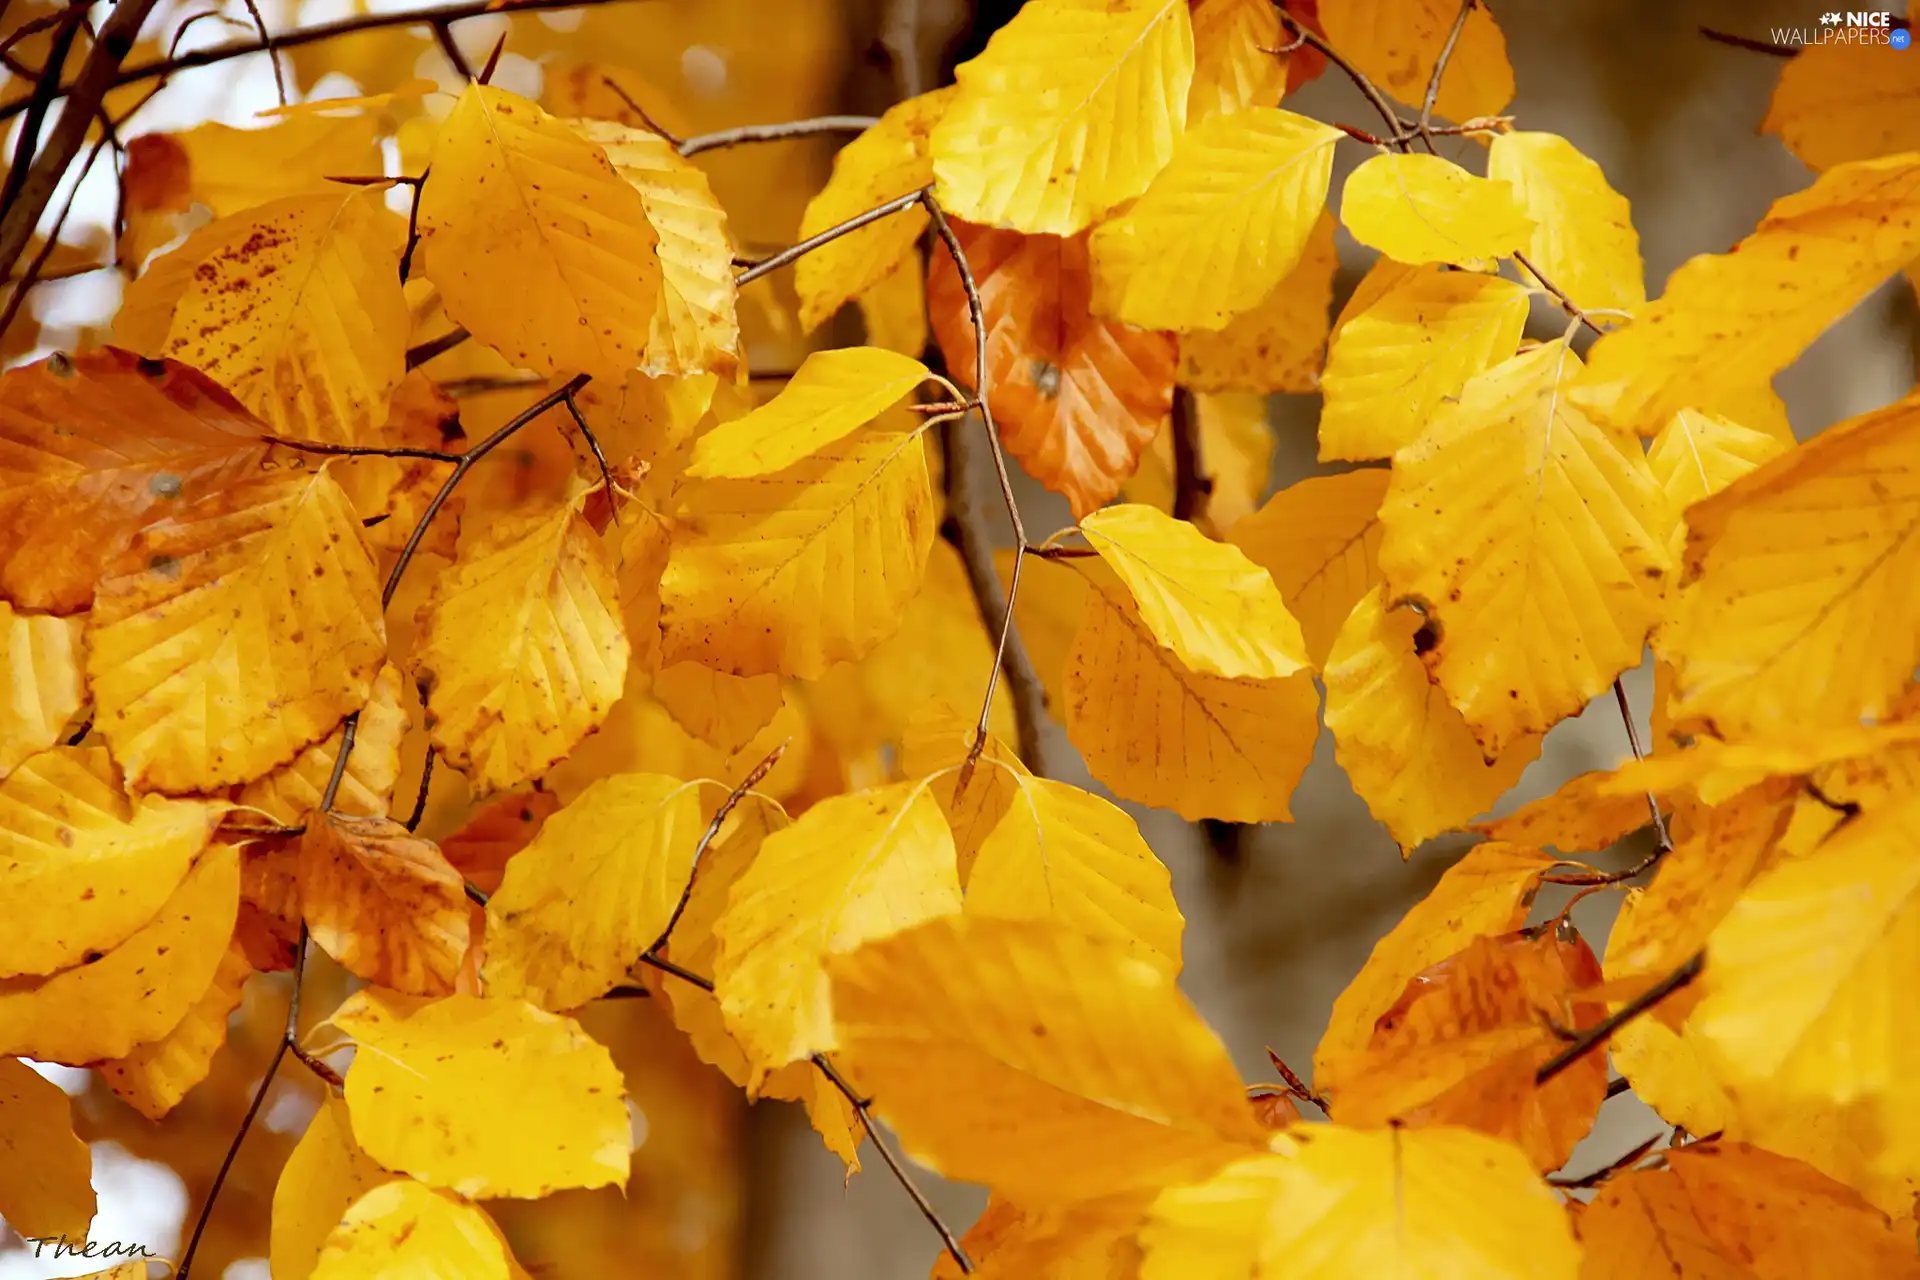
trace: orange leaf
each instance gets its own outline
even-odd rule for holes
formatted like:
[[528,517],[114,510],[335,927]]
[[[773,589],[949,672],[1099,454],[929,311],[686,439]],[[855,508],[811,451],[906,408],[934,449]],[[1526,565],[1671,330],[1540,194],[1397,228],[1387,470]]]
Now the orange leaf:
[[497,889],[508,859],[532,841],[546,821],[562,805],[559,796],[546,790],[501,795],[475,812],[463,828],[440,843],[441,852],[450,864],[475,886],[490,895]]
[[298,879],[298,841],[287,837],[252,842],[243,848],[240,878],[240,900],[234,940],[254,968],[264,972],[291,970],[301,925]]
[[450,995],[469,941],[469,912],[461,877],[432,842],[412,836],[402,825],[388,819],[314,813],[300,847],[298,877],[300,904],[315,941],[350,972],[376,985],[417,995]]
[[[989,399],[1004,443],[1036,480],[1067,497],[1077,519],[1114,498],[1169,414],[1178,353],[1174,338],[1096,317],[1090,312],[1091,280],[1086,236],[1063,238],[975,227],[953,222],[976,280],[988,329]],[[949,255],[936,251],[928,282],[928,306],[934,332],[954,378],[970,383],[976,380],[976,344],[964,290]]]
[[1586,1251],[1582,1277],[1630,1279],[1655,1275],[1683,1280],[1718,1280],[1722,1277],[1754,1277],[1758,1280],[1811,1276],[1870,1276],[1891,1280],[1920,1276],[1910,1229],[1904,1239],[1888,1218],[1855,1191],[1802,1162],[1739,1143],[1702,1143],[1668,1153],[1665,1167],[1635,1170],[1608,1181],[1576,1221]]
[[0,375],[0,544],[7,552],[0,564],[0,596],[25,609],[71,614],[87,608],[104,567],[142,526],[179,511],[195,498],[243,478],[256,468],[267,452],[257,437],[264,428],[224,390],[192,369],[172,361],[147,361],[127,351],[107,347],[78,357],[55,356]]
[[1601,977],[1598,961],[1578,933],[1550,928],[1475,939],[1463,950],[1413,977],[1397,1003],[1379,1018],[1355,1079],[1341,1093],[1337,1111],[1343,1123],[1366,1127],[1397,1121],[1418,1126],[1458,1124],[1520,1145],[1543,1171],[1559,1168],[1591,1127],[1606,1094],[1606,1055],[1595,1052],[1582,1057],[1541,1087],[1534,1084],[1535,1073],[1565,1047],[1555,1029],[1581,1031],[1605,1018],[1607,1008],[1589,994]]

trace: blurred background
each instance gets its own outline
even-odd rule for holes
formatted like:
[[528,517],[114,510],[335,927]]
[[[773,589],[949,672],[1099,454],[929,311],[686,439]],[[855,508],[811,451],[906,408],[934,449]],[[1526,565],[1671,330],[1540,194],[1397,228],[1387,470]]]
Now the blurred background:
[[[530,1275],[895,1280],[926,1275],[938,1251],[932,1234],[876,1160],[850,1180],[792,1103],[742,1104],[737,1090],[694,1058],[655,999],[592,1006],[581,1017],[627,1072],[638,1151],[628,1192],[565,1193],[543,1203],[492,1205]],[[1782,60],[1703,38],[1701,25],[1764,40],[1770,27],[1816,24],[1812,0],[1490,0],[1519,82],[1511,112],[1524,128],[1563,133],[1597,161],[1633,206],[1651,292],[1690,255],[1723,251],[1810,174],[1775,139],[1757,135]],[[1380,937],[1460,853],[1462,841],[1439,840],[1403,858],[1346,783],[1324,733],[1287,825],[1201,830],[1162,812],[1133,811],[1168,867],[1187,919],[1185,991],[1225,1039],[1248,1080],[1272,1079],[1268,1047],[1305,1074],[1333,1000]],[[478,17],[453,28],[458,46],[476,66],[508,35],[495,83],[533,97],[582,58],[628,70],[656,93],[648,108],[680,133],[839,111],[878,112],[902,94],[937,86],[1019,7],[1004,0],[655,0],[544,14]],[[100,1211],[93,1239],[139,1242],[165,1257],[176,1255],[285,1019],[285,975],[252,981],[211,1079],[160,1124],[149,1124],[78,1070],[46,1068],[76,1098],[76,1121],[94,1148]],[[1904,395],[1915,384],[1920,328],[1912,284],[1896,279],[1830,332],[1775,383],[1801,436]],[[311,1081],[291,1065],[273,1087],[219,1202],[195,1271],[206,1279],[264,1280],[267,1211],[278,1169],[319,1102]],[[833,144],[813,141],[703,156],[746,252],[791,242],[806,200],[825,179]],[[293,101],[374,92],[418,75],[457,86],[452,64],[426,31],[398,28],[285,54],[280,72]],[[219,121],[246,128],[280,101],[273,66],[260,55],[177,77],[138,112],[129,136]],[[102,341],[125,277],[108,269],[80,271],[36,290],[28,314],[0,340],[6,363]],[[1607,698],[1555,731],[1501,812],[1627,754],[1618,709]],[[181,50],[222,42],[252,29],[245,4],[161,3],[142,49],[163,51],[191,18]],[[792,323],[790,286],[776,278],[746,315],[754,368],[792,369],[809,344]],[[1276,444],[1271,489],[1314,473],[1315,397],[1279,396],[1270,405]],[[1660,1126],[1635,1100],[1610,1101],[1571,1171],[1603,1165]],[[364,12],[416,8],[419,0],[258,0],[260,19],[277,32]],[[1286,101],[1303,114],[1373,128],[1372,110],[1335,70]],[[104,163],[86,178],[62,238],[104,245],[117,193]],[[39,1258],[11,1236],[0,1240],[0,1280],[82,1274],[92,1264]],[[977,1214],[985,1195],[923,1175],[938,1206],[958,1230]],[[1071,522],[1063,501],[1024,482],[1019,492],[1028,525],[1044,532]],[[446,835],[467,816],[456,781],[435,786],[426,834]],[[324,1011],[346,990],[342,975],[316,956],[305,1005]],[[1573,918],[1599,951],[1616,898],[1585,899]],[[1343,231],[1337,310],[1367,263]],[[1643,732],[1651,696],[1645,668],[1625,685]],[[1091,784],[1057,728],[1052,748],[1075,784]],[[1563,319],[1540,306],[1531,336],[1559,336]],[[858,322],[848,315],[811,343],[852,340]],[[0,29],[14,30],[36,7],[0,5]],[[1335,184],[1365,151],[1339,151]],[[1467,158],[1475,143],[1447,138],[1448,153]],[[388,172],[401,172],[401,143],[389,142]],[[1542,893],[1541,917],[1565,901]],[[1615,850],[1625,866],[1646,849]]]

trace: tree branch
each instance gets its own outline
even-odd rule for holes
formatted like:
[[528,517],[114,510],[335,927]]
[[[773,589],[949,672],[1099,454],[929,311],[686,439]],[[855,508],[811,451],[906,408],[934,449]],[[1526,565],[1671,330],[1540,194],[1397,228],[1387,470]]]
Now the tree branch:
[[1173,398],[1170,428],[1174,466],[1174,484],[1171,514],[1177,519],[1192,521],[1203,512],[1212,489],[1212,481],[1204,472],[1195,399],[1187,387],[1176,387]]
[[[459,3],[448,3],[399,12],[362,14],[265,38],[249,37],[202,49],[143,62],[118,70],[108,85],[109,89],[254,54],[295,48],[358,33],[389,28],[449,23],[490,14],[595,7],[624,0],[463,0]],[[0,120],[8,119],[25,109],[28,101],[23,97],[0,105]],[[121,0],[120,9],[142,4],[142,0]],[[78,81],[61,91],[70,96],[78,92]]]
[[85,140],[86,132],[157,0],[122,0],[112,11],[74,84],[66,91],[67,103],[16,195],[5,203],[5,214],[0,219],[0,279],[10,276],[65,172]]
[[1675,970],[1639,996],[1623,1005],[1619,1010],[1577,1035],[1564,1050],[1541,1067],[1535,1075],[1536,1085],[1543,1085],[1603,1044],[1622,1026],[1643,1014],[1695,980],[1704,969],[1705,952],[1697,953]]
[[[874,116],[835,115],[778,123],[742,126],[687,138],[676,143],[678,152],[684,159],[711,150],[738,145],[768,142],[835,132],[862,132],[879,123]],[[639,106],[628,99],[628,105],[640,112]],[[653,126],[663,137],[669,135]]]

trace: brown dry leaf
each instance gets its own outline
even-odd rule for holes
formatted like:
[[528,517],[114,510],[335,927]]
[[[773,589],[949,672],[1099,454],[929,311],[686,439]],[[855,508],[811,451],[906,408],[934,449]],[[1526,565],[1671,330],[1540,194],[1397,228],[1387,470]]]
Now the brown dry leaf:
[[1665,1168],[1635,1170],[1606,1182],[1576,1224],[1587,1253],[1581,1276],[1630,1280],[1657,1275],[1692,1280],[1752,1277],[1756,1280],[1792,1280],[1812,1276],[1868,1276],[1910,1280],[1920,1274],[1909,1219],[1903,1232],[1856,1192],[1799,1161],[1740,1143],[1701,1143],[1666,1154]]
[[1492,841],[1477,846],[1446,871],[1431,891],[1376,946],[1359,973],[1335,1001],[1327,1031],[1315,1053],[1315,1088],[1331,1096],[1346,1086],[1365,1057],[1377,1018],[1393,1006],[1413,977],[1448,956],[1459,952],[1474,938],[1513,932],[1523,924],[1542,877],[1557,861],[1535,849]]
[[508,860],[533,840],[547,819],[562,806],[558,796],[546,790],[501,795],[478,809],[460,830],[440,842],[441,851],[451,865],[469,882],[488,895],[496,891]]
[[302,910],[315,942],[350,972],[378,986],[417,995],[449,995],[469,942],[469,915],[461,877],[432,842],[413,836],[403,826],[384,817],[362,817],[316,812],[311,816],[299,850],[298,889]]
[[289,760],[367,703],[386,651],[379,585],[359,520],[328,470],[270,475],[225,489],[145,527],[106,569],[91,617],[89,675],[98,707],[96,725],[127,774],[129,787],[191,793],[246,782]]
[[[1067,497],[1077,519],[1112,499],[1170,413],[1177,351],[1174,339],[1094,316],[1090,310],[1092,281],[1085,235],[1063,238],[976,227],[955,221],[954,225],[975,277],[987,323],[989,401],[1006,447],[1036,480]],[[933,329],[953,377],[964,383],[976,382],[976,344],[965,295],[949,256],[935,252],[926,291]]]
[[209,1075],[214,1055],[226,1044],[229,1017],[241,1003],[245,982],[256,972],[238,940],[230,944],[207,988],[172,1031],[159,1040],[137,1045],[125,1057],[91,1064],[113,1092],[150,1120],[160,1120]]
[[[345,815],[380,816],[387,812],[401,768],[401,744],[410,725],[401,671],[389,662],[376,677],[369,700],[359,713],[353,748],[332,808]],[[344,729],[337,729],[324,740],[304,749],[294,760],[243,786],[235,800],[239,807],[261,812],[279,824],[293,826],[321,803],[344,742]]]
[[1415,975],[1395,1004],[1377,1019],[1366,1051],[1338,1097],[1340,1122],[1366,1128],[1396,1122],[1417,1126],[1452,1125],[1474,1129],[1519,1144],[1543,1172],[1561,1167],[1592,1125],[1606,1096],[1608,1069],[1603,1053],[1584,1055],[1541,1087],[1534,1074],[1567,1045],[1557,1030],[1583,1032],[1606,1016],[1606,1004],[1585,993],[1601,981],[1600,967],[1587,943],[1570,929],[1551,924],[1539,930],[1474,939],[1462,951]]
[[23,1238],[61,1237],[75,1241],[85,1240],[97,1207],[91,1181],[91,1150],[73,1131],[68,1095],[21,1060],[0,1056],[0,1217]]
[[214,382],[176,362],[144,362],[130,352],[107,348],[76,357],[55,356],[0,375],[0,542],[9,552],[0,566],[0,595],[20,608],[68,614],[86,610],[102,572],[141,526],[185,509],[194,499],[244,478],[265,458],[261,424]]

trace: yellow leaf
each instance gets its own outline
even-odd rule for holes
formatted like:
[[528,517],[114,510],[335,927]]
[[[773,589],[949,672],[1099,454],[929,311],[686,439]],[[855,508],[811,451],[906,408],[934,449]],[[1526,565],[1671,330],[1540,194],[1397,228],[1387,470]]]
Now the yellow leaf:
[[1126,799],[1171,810],[1192,821],[1207,817],[1246,822],[1290,820],[1289,797],[1312,757],[1317,730],[1317,694],[1306,669],[1284,678],[1234,679],[1194,672],[1158,641],[1142,620],[1136,604],[1119,587],[1088,589],[1085,611],[1066,664],[1064,691],[1068,734],[1095,777]]
[[728,675],[685,661],[660,671],[653,679],[651,694],[688,733],[726,753],[738,752],[756,738],[780,710],[786,693],[778,675],[742,677]]
[[1488,178],[1509,183],[1535,228],[1524,247],[1529,259],[1578,306],[1588,309],[1632,309],[1647,301],[1641,255],[1628,201],[1611,187],[1600,167],[1564,138],[1552,133],[1519,131],[1499,135],[1492,141],[1487,164]]
[[[1344,0],[1328,4],[1320,15],[1322,30],[1330,43],[1352,61],[1360,71],[1403,103],[1417,107],[1423,104],[1434,68],[1447,44],[1461,7],[1452,0]],[[1458,123],[1503,112],[1514,96],[1514,79],[1502,33],[1487,8],[1477,5],[1467,16],[1441,84],[1436,106],[1439,114]]]
[[1192,7],[1191,19],[1196,60],[1188,96],[1187,121],[1196,126],[1212,116],[1276,105],[1287,88],[1287,60],[1270,51],[1286,46],[1292,37],[1283,29],[1276,7],[1267,0],[1201,0]]
[[0,912],[11,922],[0,938],[0,977],[48,973],[78,964],[127,940],[159,911],[210,838],[224,806],[146,795],[136,801],[127,797],[106,749],[59,747],[34,756],[0,784]]
[[[908,604],[899,630],[875,647],[857,668],[877,721],[874,727],[880,736],[857,745],[867,746],[902,738],[915,717],[942,706],[973,721],[985,700],[989,676],[994,670],[997,635],[987,631],[958,550],[944,539],[935,539],[922,589]],[[989,719],[989,732],[1009,741],[1017,736],[1012,701],[1003,687],[997,692]]]
[[[1920,864],[1913,849],[1920,795],[1862,815],[1808,856],[1779,863],[1752,883],[1710,935],[1700,1001],[1688,1024],[1716,1076],[1735,1088],[1746,1082],[1837,1108],[1857,1108],[1890,1117],[1904,1107],[1904,1091],[1920,1066],[1920,1046],[1889,1011],[1900,1008],[1920,939]],[[1888,1137],[1912,1144],[1911,1127]]]
[[1342,193],[1341,218],[1348,231],[1362,244],[1408,264],[1448,263],[1476,270],[1488,269],[1494,260],[1526,248],[1536,228],[1511,183],[1476,177],[1451,161],[1429,154],[1384,154],[1369,159],[1349,176]]
[[420,614],[421,635],[413,657],[414,673],[424,692],[432,741],[448,763],[464,772],[482,796],[504,791],[542,774],[603,721],[622,692],[631,650],[622,621],[617,583],[600,542],[581,513],[585,490],[556,506],[522,508],[463,535],[458,558],[438,579]]
[[326,1238],[310,1280],[400,1280],[427,1274],[439,1280],[507,1280],[511,1273],[505,1248],[482,1209],[417,1182],[397,1180],[376,1185],[356,1200]]
[[17,1054],[44,1061],[80,1065],[125,1056],[135,1045],[158,1040],[170,1034],[207,990],[232,937],[239,896],[239,856],[233,845],[215,844],[206,850],[150,922],[100,958],[43,978],[0,981],[0,1055]]
[[[766,835],[791,825],[780,806],[750,792],[701,859],[684,909],[674,928],[668,955],[681,967],[704,976],[712,973],[719,946],[715,926],[740,875],[754,860]],[[772,1073],[762,1085],[760,1096],[801,1101],[829,1150],[841,1158],[850,1173],[860,1168],[857,1150],[865,1132],[843,1096],[809,1061],[800,1061]],[[664,984],[675,1024],[686,1033],[699,1057],[722,1072],[734,1085],[744,1088],[752,1077],[747,1057],[728,1031],[715,995],[689,982],[673,981]]]
[[358,1148],[353,1140],[346,1105],[337,1097],[326,1098],[282,1167],[273,1195],[269,1255],[274,1280],[290,1280],[311,1275],[324,1244],[343,1214],[365,1191],[396,1179]]
[[302,910],[315,942],[349,972],[377,986],[420,995],[442,995],[452,992],[469,944],[469,911],[461,877],[432,842],[414,836],[398,823],[382,817],[356,817],[314,812],[300,846],[298,882]]
[[1269,575],[1232,544],[1212,541],[1188,523],[1141,504],[1107,507],[1084,518],[1079,526],[1089,543],[1125,585],[1154,639],[1192,673],[1226,678],[1277,679],[1293,675],[1309,665],[1300,629]]
[[951,1178],[986,1183],[1023,1205],[1061,1204],[1203,1177],[1264,1141],[1224,1046],[1179,992],[1170,973],[1057,925],[964,916],[929,922],[833,961],[832,1001],[844,1069],[919,1162]]
[[1576,712],[1639,658],[1660,609],[1660,589],[1671,567],[1665,543],[1671,517],[1637,440],[1597,425],[1566,400],[1564,392],[1580,365],[1562,340],[1537,347],[1473,379],[1455,402],[1442,405],[1420,439],[1399,451],[1380,517],[1386,531],[1379,558],[1392,598],[1420,601],[1436,640],[1421,658],[1490,756]]
[[1325,721],[1335,740],[1335,755],[1356,790],[1408,857],[1423,840],[1457,827],[1489,807],[1514,784],[1539,752],[1540,738],[1529,734],[1511,743],[1494,763],[1486,763],[1470,728],[1428,677],[1419,659],[1421,619],[1409,609],[1387,610],[1382,590],[1363,595],[1334,642],[1322,673],[1327,693]]
[[931,918],[958,912],[962,906],[952,836],[927,784],[920,781],[835,797],[813,806],[792,826],[768,835],[753,863],[739,877],[715,928],[720,945],[714,975],[723,1016],[752,1067],[749,1091],[754,1093],[774,1069],[836,1047],[827,959]]
[[209,1075],[214,1057],[226,1043],[229,1017],[241,1003],[244,985],[255,971],[238,942],[230,944],[206,990],[166,1037],[136,1046],[124,1057],[92,1064],[94,1070],[115,1094],[150,1120],[160,1120]]
[[1781,726],[1768,736],[1733,743],[1700,737],[1687,749],[1660,753],[1643,760],[1630,761],[1597,780],[1596,789],[1601,795],[1629,795],[1651,791],[1663,794],[1691,787],[1704,803],[1713,805],[1769,777],[1810,774],[1832,765],[1872,757],[1886,758],[1894,752],[1920,741],[1920,722],[1895,720],[1876,725],[1852,724],[1808,726]]
[[1920,437],[1920,397],[1910,397],[1889,407],[1837,424],[1689,509],[1685,607],[1663,638],[1676,671],[1675,721],[1705,718],[1723,735],[1796,731],[1810,725],[1848,725],[1886,710],[1911,676],[1920,653],[1920,599],[1909,588],[1919,570],[1920,468],[1913,458]]
[[860,658],[898,628],[905,606],[919,588],[937,522],[922,436],[867,429],[767,477],[696,481],[680,491],[687,517],[677,530],[662,586],[663,662],[694,661],[731,674],[747,676],[776,672],[813,679],[837,661]]
[[958,91],[932,135],[936,197],[946,209],[970,222],[1034,233],[1072,235],[1112,208],[1141,194],[1172,155],[1183,129],[1195,55],[1188,5],[1180,0],[1042,0],[1021,10],[991,38],[984,53],[957,69]]
[[196,367],[222,385],[278,435],[338,444],[369,444],[387,418],[389,400],[405,374],[405,354],[411,322],[397,271],[406,228],[384,205],[382,188],[347,188],[348,192],[288,197],[248,210],[210,228],[215,235],[174,312],[162,354]]
[[1333,215],[1323,211],[1316,221],[1301,256],[1291,272],[1252,307],[1236,315],[1217,331],[1187,333],[1179,339],[1181,384],[1199,393],[1235,390],[1305,394],[1318,390],[1329,331],[1329,310],[1338,263]]
[[1783,66],[1760,132],[1776,136],[1804,163],[1818,172],[1842,163],[1920,150],[1920,67],[1913,58],[1892,56],[1885,44],[1836,40],[1802,47]]
[[516,1000],[457,995],[424,1003],[368,988],[349,997],[328,1020],[359,1046],[344,1088],[355,1141],[379,1164],[462,1196],[534,1199],[564,1188],[626,1185],[633,1143],[622,1079],[608,1051],[588,1037],[573,1020]]
[[1518,345],[1530,310],[1527,290],[1497,277],[1430,267],[1409,268],[1394,278],[1381,277],[1381,292],[1363,305],[1357,296],[1334,331],[1321,387],[1324,399],[1319,427],[1320,460],[1363,460],[1386,457],[1416,440],[1437,411],[1478,375],[1511,357]]
[[731,375],[741,355],[732,248],[725,212],[713,196],[706,174],[678,154],[672,143],[649,130],[593,120],[576,120],[568,123],[584,140],[602,147],[617,173],[640,194],[647,219],[658,235],[658,253],[662,282],[640,365],[642,374],[682,376],[708,372]]
[[739,418],[709,430],[697,440],[686,475],[696,478],[751,478],[782,471],[836,443],[873,420],[930,376],[919,360],[875,347],[857,347],[812,353],[774,398]]
[[[934,181],[929,137],[957,91],[950,87],[913,97],[890,108],[875,125],[848,142],[835,156],[830,180],[807,204],[797,239],[804,240]],[[861,297],[890,275],[908,258],[928,223],[927,211],[917,204],[821,246],[795,263],[794,285],[800,299],[800,325],[809,332],[829,320],[845,303]]]
[[96,1198],[91,1183],[91,1154],[89,1146],[74,1134],[67,1094],[22,1061],[11,1057],[0,1057],[0,1216],[24,1240],[57,1236],[75,1242],[85,1241],[96,1210]]
[[654,774],[628,773],[603,778],[550,817],[529,845],[509,862],[500,886],[487,905],[486,943],[482,974],[490,995],[520,997],[544,1007],[571,1010],[617,986],[665,929],[684,892],[702,829],[700,784]]
[[385,172],[375,121],[366,117],[309,117],[280,120],[263,128],[240,129],[212,121],[177,133],[144,135],[129,142],[126,172],[126,234],[120,246],[123,260],[137,266],[177,234],[180,215],[196,204],[206,205],[217,220],[296,194],[327,192],[338,198],[341,188],[328,179],[337,176],[377,176]]
[[1333,1097],[1362,1062],[1377,1019],[1397,1001],[1410,980],[1439,961],[1462,950],[1474,938],[1512,932],[1523,924],[1542,877],[1557,861],[1535,850],[1492,841],[1475,847],[1445,872],[1427,896],[1414,906],[1374,948],[1365,965],[1337,999],[1314,1060],[1314,1087]]
[[1217,330],[1273,293],[1301,261],[1325,204],[1338,129],[1278,108],[1262,107],[1211,118],[1185,134],[1168,164],[1125,214],[1100,223],[1089,240],[1095,276],[1095,311],[1150,330]]
[[0,780],[30,757],[54,745],[87,698],[83,677],[85,617],[61,618],[17,611],[12,604],[0,599],[0,665],[6,672],[5,688],[0,693]]
[[496,88],[470,83],[441,127],[432,156],[433,180],[422,188],[418,213],[427,276],[440,289],[448,316],[513,362],[552,376],[583,372],[618,381],[645,358],[662,289],[659,244],[640,191],[620,176],[604,150],[526,100]]
[[1619,427],[1651,435],[1683,407],[1718,407],[1723,397],[1748,391],[1790,364],[1821,334],[1920,251],[1920,153],[1835,166],[1806,189],[1776,200],[1755,231],[1724,255],[1697,255],[1674,273],[1661,297],[1638,310],[1631,326],[1601,338],[1589,352],[1590,366],[1571,394],[1590,414]]
[[[975,1274],[983,1280],[1016,1280],[1021,1277],[1045,1276],[1053,1280],[1136,1280],[1139,1254],[1135,1238],[1153,1194],[1145,1192],[1103,1197],[1097,1200],[1040,1208],[1020,1207],[995,1193],[960,1243],[976,1265]],[[948,1254],[937,1259],[930,1280],[961,1280],[963,1274]]]
[[1313,1280],[1326,1276],[1394,1276],[1398,1280],[1569,1280],[1580,1274],[1580,1250],[1560,1201],[1515,1146],[1471,1131],[1448,1128],[1367,1131],[1318,1125],[1300,1127],[1276,1142],[1277,1153],[1245,1157],[1201,1184],[1169,1188],[1154,1202],[1140,1237],[1146,1254],[1140,1280]]
[[1384,469],[1360,469],[1333,476],[1308,477],[1275,494],[1260,510],[1233,525],[1228,536],[1252,561],[1269,572],[1291,614],[1299,620],[1309,661],[1317,667],[1324,662],[1349,613],[1380,577],[1377,554],[1384,531],[1378,520],[1380,504],[1388,488],[1389,472]]
[[[401,769],[401,745],[411,725],[400,670],[390,663],[382,667],[367,704],[359,711],[353,748],[334,801],[334,812],[359,816],[386,815]],[[303,750],[293,761],[244,786],[236,805],[258,810],[282,825],[298,825],[309,811],[320,807],[343,744],[344,729],[338,729],[327,738]]]
[[1719,492],[1749,472],[1787,450],[1789,444],[1766,432],[1752,430],[1717,414],[1684,408],[1675,414],[1654,439],[1648,451],[1648,465],[1667,498],[1670,509],[1677,518],[1669,544],[1670,555],[1678,565],[1686,544],[1685,512],[1696,503]]
[[1605,851],[1623,837],[1647,825],[1651,819],[1644,792],[1619,787],[1611,775],[1594,770],[1573,777],[1550,794],[1533,801],[1496,820],[1476,824],[1468,829],[1496,840],[1542,847],[1552,846],[1564,853]]
[[256,778],[330,732],[345,715],[365,705],[385,654],[378,582],[358,518],[340,486],[325,471],[270,475],[229,487],[143,529],[106,570],[90,620],[88,670],[97,705],[97,726],[134,789],[203,791]]
[[[966,885],[966,912],[975,916],[1048,922],[1110,946],[1175,976],[1180,972],[1183,918],[1171,892],[1169,873],[1125,812],[1095,795],[1067,784],[1008,770],[1015,791],[1005,812],[982,842]],[[984,757],[977,769],[995,769]]]
[[[867,344],[915,357],[924,353],[930,339],[924,270],[918,254],[910,254],[856,300],[863,324],[864,339]],[[814,261],[810,254],[801,263]]]

